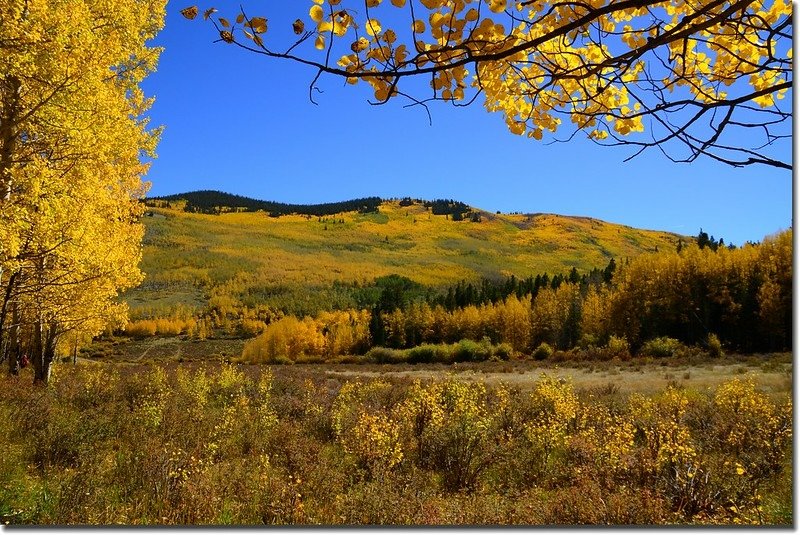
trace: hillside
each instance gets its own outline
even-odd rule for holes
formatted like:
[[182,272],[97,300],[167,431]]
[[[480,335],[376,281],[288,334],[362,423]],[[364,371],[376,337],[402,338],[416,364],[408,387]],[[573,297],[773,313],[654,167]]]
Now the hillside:
[[174,195],[169,208],[152,206],[144,220],[146,229],[142,267],[147,276],[144,284],[126,295],[134,317],[161,314],[181,304],[197,310],[211,304],[243,303],[250,307],[263,304],[309,312],[319,307],[356,306],[371,297],[353,289],[374,287],[374,279],[396,273],[423,285],[437,288],[460,281],[510,276],[525,277],[539,273],[566,273],[574,267],[580,272],[605,267],[611,258],[619,260],[659,248],[674,248],[680,236],[671,233],[638,229],[585,217],[573,217],[550,214],[493,214],[473,208],[461,216],[434,215],[435,207],[411,200],[381,202],[373,213],[355,209],[330,215],[293,214],[276,217],[264,212],[224,211],[216,215],[183,211],[185,205]]

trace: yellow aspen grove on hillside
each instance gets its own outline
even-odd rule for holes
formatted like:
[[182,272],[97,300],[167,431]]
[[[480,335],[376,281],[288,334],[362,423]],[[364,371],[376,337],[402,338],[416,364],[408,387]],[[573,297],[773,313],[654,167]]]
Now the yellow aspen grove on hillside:
[[138,87],[143,77],[154,69],[160,50],[145,45],[163,25],[165,2],[161,0],[6,0],[0,12],[0,291],[0,358],[8,359],[10,372],[15,372],[19,357],[26,354],[34,366],[36,382],[46,382],[59,344],[101,332],[107,325],[125,321],[125,307],[115,301],[119,291],[138,284],[142,277],[139,266],[143,228],[139,221],[142,210],[139,200],[144,192],[142,156],[153,155],[158,132],[149,129],[143,115],[151,104]]
[[[310,0],[307,5],[297,2],[297,19],[268,21],[269,10],[258,5],[227,7],[218,15],[215,7],[203,10],[203,18],[212,22],[222,41],[265,56],[303,63],[315,70],[311,91],[322,74],[339,75],[352,84],[362,82],[370,85],[378,105],[400,96],[421,107],[434,100],[466,105],[482,96],[487,111],[501,112],[510,131],[539,140],[547,137],[564,140],[580,133],[601,144],[632,146],[634,156],[650,148],[658,148],[673,161],[690,162],[702,156],[735,166],[763,164],[790,169],[792,164],[775,155],[774,143],[790,139],[791,98],[786,98],[792,85],[792,37],[791,4],[788,0],[699,0],[695,2],[648,0],[601,0],[555,2],[539,0]],[[407,78],[429,79],[430,92],[412,88]],[[202,12],[196,5],[181,10],[186,19],[194,19]]]

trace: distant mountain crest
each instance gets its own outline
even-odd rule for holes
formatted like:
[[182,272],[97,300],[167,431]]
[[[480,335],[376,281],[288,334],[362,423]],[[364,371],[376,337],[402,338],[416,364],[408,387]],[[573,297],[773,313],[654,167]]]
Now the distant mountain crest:
[[[177,203],[186,202],[182,209],[186,212],[216,214],[233,211],[248,212],[263,211],[274,217],[292,214],[319,216],[327,216],[345,212],[369,213],[378,211],[378,206],[387,201],[378,197],[367,197],[338,202],[314,204],[294,204],[260,200],[215,190],[199,190],[190,192],[147,198],[144,203],[153,207],[170,207]],[[466,203],[449,199],[437,199],[430,201],[407,197],[400,200],[400,206],[409,206],[415,204],[421,204],[432,211],[433,215],[452,215],[457,221],[472,210]]]
[[339,202],[315,204],[292,204],[259,200],[247,197],[214,190],[199,190],[159,197],[146,198],[145,203],[149,206],[163,206],[185,201],[184,211],[215,214],[232,211],[242,211],[247,212],[264,211],[275,217],[282,215],[295,214],[319,216],[325,216],[343,212],[357,211],[362,213],[375,212],[383,200],[378,197],[368,197]]

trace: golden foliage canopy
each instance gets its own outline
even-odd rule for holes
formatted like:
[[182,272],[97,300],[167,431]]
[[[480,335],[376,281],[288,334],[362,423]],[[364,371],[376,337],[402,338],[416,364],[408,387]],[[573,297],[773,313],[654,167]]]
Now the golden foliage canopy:
[[[791,3],[786,0],[730,1],[595,0],[554,2],[530,0],[313,0],[299,19],[274,22],[269,26],[292,28],[289,40],[268,35],[267,13],[252,14],[247,7],[218,18],[216,8],[207,8],[202,16],[213,23],[222,41],[266,56],[300,62],[317,70],[310,89],[323,73],[343,76],[350,84],[369,83],[377,105],[401,96],[420,106],[437,100],[463,106],[482,96],[487,110],[502,113],[510,132],[538,139],[563,133],[569,138],[580,132],[599,143],[633,145],[635,155],[655,146],[674,161],[691,162],[702,155],[735,166],[759,163],[790,169],[773,145],[790,137],[791,104],[782,102],[791,88],[792,36]],[[429,79],[430,90],[424,94],[407,79]],[[195,5],[181,11],[186,18],[194,19],[201,11]]]
[[114,300],[119,290],[137,284],[142,276],[137,266],[141,255],[140,198],[146,190],[141,179],[147,168],[141,157],[153,154],[158,132],[148,128],[144,114],[151,102],[139,89],[139,82],[154,69],[160,50],[146,44],[163,25],[165,2],[158,0],[116,1],[108,0],[9,0],[0,11],[0,278],[3,294],[0,328],[3,358],[10,344],[27,343],[35,365],[47,345],[50,359],[61,334],[78,331],[91,336],[104,328],[109,320],[123,318],[124,309]]

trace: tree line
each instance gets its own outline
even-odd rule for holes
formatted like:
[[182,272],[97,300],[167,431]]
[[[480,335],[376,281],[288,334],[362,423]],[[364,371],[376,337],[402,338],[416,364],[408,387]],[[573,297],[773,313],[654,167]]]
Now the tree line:
[[[376,197],[368,197],[336,202],[315,204],[297,204],[258,200],[249,197],[213,190],[201,190],[164,196],[150,197],[145,200],[146,205],[153,207],[163,207],[170,208],[181,206],[184,211],[194,213],[217,214],[233,211],[250,212],[263,211],[274,217],[295,214],[321,217],[347,212],[369,213],[378,211],[380,204],[387,200]],[[481,216],[465,203],[451,199],[442,199],[424,200],[405,197],[399,200],[399,205],[405,207],[420,203],[434,215],[445,215],[456,221],[464,220],[466,216],[477,223]]]
[[[567,277],[542,275],[526,279],[511,278],[493,283],[487,280],[477,285],[460,283],[435,296],[422,294],[420,286],[402,277],[386,277],[377,304],[369,311],[352,310],[337,317],[334,329],[328,312],[302,320],[290,316],[265,327],[263,333],[251,343],[245,355],[272,355],[269,360],[340,354],[360,354],[370,347],[406,349],[425,344],[451,344],[462,340],[487,341],[493,344],[508,344],[518,354],[531,355],[543,344],[561,351],[609,347],[636,354],[649,341],[667,338],[689,345],[706,346],[719,343],[728,348],[745,352],[786,350],[792,346],[792,230],[765,239],[762,244],[748,244],[738,249],[702,247],[693,242],[676,251],[650,253],[579,276],[574,269]],[[332,333],[337,334],[336,351],[331,351]]]
[[383,201],[378,197],[367,197],[338,202],[314,204],[292,204],[258,200],[243,196],[212,190],[202,190],[165,196],[147,198],[146,203],[150,206],[172,207],[172,203],[185,201],[183,210],[187,212],[213,214],[217,214],[229,211],[239,211],[250,212],[263,211],[274,217],[295,214],[314,216],[326,216],[340,213],[357,211],[361,213],[377,212],[380,205]]

